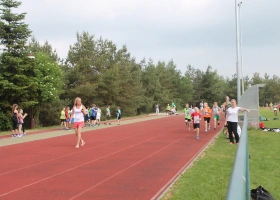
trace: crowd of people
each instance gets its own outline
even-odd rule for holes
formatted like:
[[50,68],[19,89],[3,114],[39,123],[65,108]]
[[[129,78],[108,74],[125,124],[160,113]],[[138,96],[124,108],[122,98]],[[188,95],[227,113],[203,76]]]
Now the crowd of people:
[[[220,118],[222,113],[224,113],[225,121],[224,127],[227,127],[229,137],[230,141],[230,144],[234,144],[234,138],[237,145],[239,142],[239,137],[237,129],[238,127],[238,111],[244,111],[251,112],[245,108],[238,107],[235,99],[230,100],[228,96],[225,97],[225,102],[219,107],[217,102],[214,102],[212,108],[209,107],[208,103],[203,101],[199,104],[199,108],[192,105],[186,104],[184,109],[185,123],[189,131],[192,126],[196,134],[196,139],[199,139],[200,126],[200,122],[203,116],[205,127],[205,132],[210,131],[210,125],[211,117],[214,117],[213,123],[213,127],[215,131],[218,125],[220,125]],[[74,129],[77,137],[77,142],[74,148],[78,148],[85,145],[85,142],[82,138],[81,131],[84,126],[92,127],[100,126],[101,120],[101,116],[102,112],[100,108],[96,104],[92,104],[92,106],[86,108],[82,103],[81,98],[77,97],[71,110],[69,106],[67,107],[63,107],[60,113],[60,130],[69,130]],[[18,109],[18,105],[14,104],[12,107],[12,137],[21,137],[25,134],[24,122],[24,118],[28,115],[25,113],[24,115],[22,109]],[[174,102],[172,102],[170,107],[169,103],[166,108],[166,115],[172,115],[177,113],[176,106]],[[110,104],[106,108],[106,118],[105,125],[111,125],[111,115]],[[121,122],[121,110],[118,106],[116,112],[117,122],[119,126]],[[159,106],[157,103],[155,107],[157,116],[159,113]]]
[[268,104],[267,102],[265,106],[266,108],[267,109],[268,109],[268,105],[270,109],[270,110],[274,112],[274,116],[278,116],[278,112],[280,112],[280,101],[278,104],[276,103],[273,104],[271,101],[269,105]]
[[235,99],[230,100],[228,96],[225,97],[225,102],[219,107],[217,102],[214,102],[212,108],[209,107],[207,102],[203,102],[203,101],[199,104],[199,108],[194,106],[189,106],[188,102],[184,107],[185,122],[189,131],[192,125],[194,130],[196,134],[196,139],[199,139],[200,126],[200,122],[203,116],[205,127],[205,132],[210,131],[210,122],[212,116],[214,118],[213,123],[213,127],[215,131],[218,125],[220,125],[220,118],[222,113],[224,113],[225,121],[224,127],[226,127],[228,135],[230,142],[230,144],[234,144],[234,138],[237,145],[239,144],[238,123],[238,115],[239,111],[245,111],[249,112],[251,111],[245,108],[238,107]]

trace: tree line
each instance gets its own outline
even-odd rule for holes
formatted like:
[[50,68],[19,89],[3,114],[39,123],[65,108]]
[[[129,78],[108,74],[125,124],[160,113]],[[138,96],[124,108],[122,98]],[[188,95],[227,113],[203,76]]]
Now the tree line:
[[[74,98],[81,97],[84,105],[89,106],[94,103],[103,108],[109,104],[113,110],[117,105],[121,107],[123,116],[132,116],[155,111],[155,103],[159,104],[161,110],[163,111],[168,103],[175,102],[178,109],[183,108],[186,102],[196,106],[201,101],[207,101],[210,105],[215,101],[223,103],[225,94],[236,99],[237,78],[234,74],[231,78],[219,75],[217,71],[210,66],[204,71],[187,64],[185,74],[178,70],[173,60],[167,62],[142,59],[139,63],[129,52],[125,44],[120,48],[111,40],[96,37],[88,32],[76,33],[76,42],[70,45],[67,57],[62,60],[48,41],[41,45],[35,38],[31,38],[31,31],[24,21],[26,13],[16,14],[13,10],[20,6],[21,2],[14,0],[0,0],[0,37],[2,50],[0,57],[0,130],[9,130],[11,126],[11,104],[17,104],[29,114],[25,121],[28,128],[34,118],[35,126],[47,126],[59,124],[59,116],[62,106],[72,106]],[[260,92],[260,102],[263,106],[267,102],[276,102],[280,101],[279,91],[280,87],[280,80],[277,75],[270,77],[266,74],[263,78],[256,71],[252,78],[245,76],[245,90],[251,85],[262,83],[267,84]]]

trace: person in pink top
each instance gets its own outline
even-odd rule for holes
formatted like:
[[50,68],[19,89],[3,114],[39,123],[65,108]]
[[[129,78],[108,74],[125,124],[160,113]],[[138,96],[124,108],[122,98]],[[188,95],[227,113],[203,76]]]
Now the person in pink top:
[[[84,126],[84,117],[86,114],[86,109],[82,104],[81,98],[77,97],[74,102],[74,107],[73,105],[72,111],[75,116],[74,120],[74,124],[73,126],[75,130],[76,136],[77,134],[77,143],[75,147],[75,148],[79,148],[80,146],[84,146],[85,144],[84,140],[82,138],[81,134],[81,130]],[[72,116],[74,115],[71,115],[71,117],[70,121],[72,120]]]

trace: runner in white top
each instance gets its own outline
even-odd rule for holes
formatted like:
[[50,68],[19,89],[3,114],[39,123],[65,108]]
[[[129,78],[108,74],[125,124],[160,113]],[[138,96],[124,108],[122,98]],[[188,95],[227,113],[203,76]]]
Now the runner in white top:
[[[74,102],[74,105],[72,111],[73,112],[75,116],[74,120],[74,124],[75,132],[77,136],[77,143],[75,147],[78,148],[79,148],[80,145],[83,146],[85,145],[85,143],[81,136],[81,130],[84,126],[84,116],[86,113],[86,108],[82,105],[81,100],[81,98],[77,97]],[[74,115],[71,115],[71,119],[72,121],[72,116]]]

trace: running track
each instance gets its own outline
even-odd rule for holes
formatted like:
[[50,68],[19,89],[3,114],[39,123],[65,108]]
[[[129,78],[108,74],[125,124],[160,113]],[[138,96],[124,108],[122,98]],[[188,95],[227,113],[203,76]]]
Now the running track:
[[[206,146],[218,132],[212,129],[205,134],[203,122],[201,126],[200,140],[195,139],[193,130],[188,131],[184,123],[183,116],[169,116],[158,119],[96,130],[82,133],[83,138],[86,142],[86,146],[74,149],[76,139],[75,134],[1,147],[0,154],[1,165],[0,170],[0,200],[7,200],[17,199],[22,200],[57,200],[88,199],[141,200],[158,198],[161,194],[172,182],[193,160]],[[220,124],[219,130],[223,129]]]

